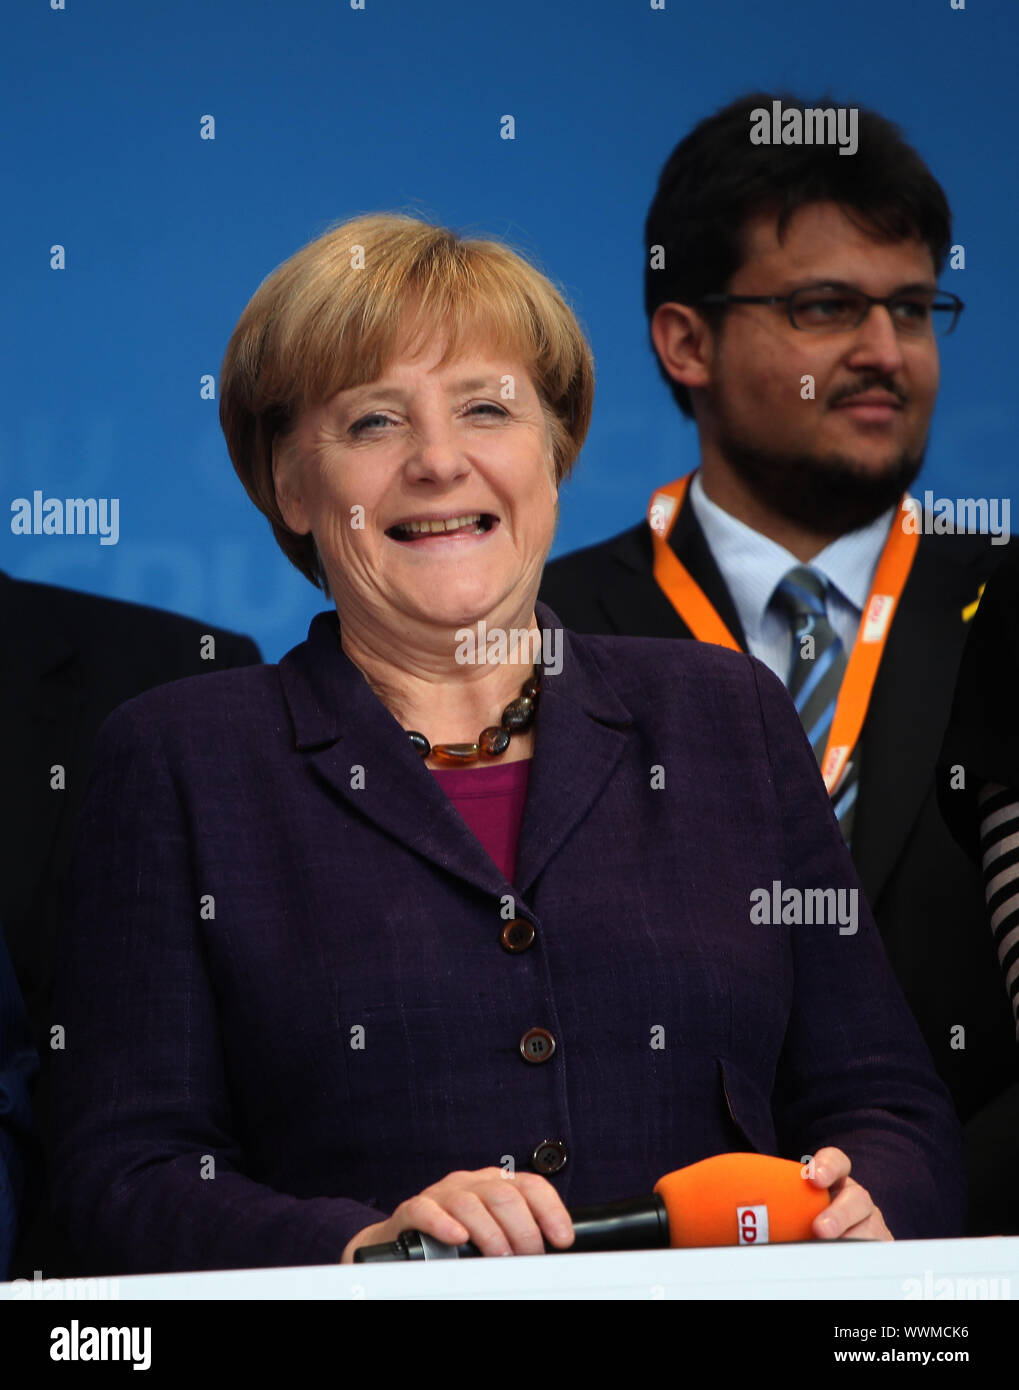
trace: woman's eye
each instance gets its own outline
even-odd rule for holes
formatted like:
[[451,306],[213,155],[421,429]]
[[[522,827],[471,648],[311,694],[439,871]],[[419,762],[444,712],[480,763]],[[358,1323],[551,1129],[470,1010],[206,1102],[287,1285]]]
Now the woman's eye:
[[386,424],[393,423],[389,418],[376,412],[360,419],[350,426],[350,433],[356,435],[368,428],[373,428],[381,424]]
[[[349,433],[356,437],[367,431],[379,430],[391,426],[396,426],[399,422],[379,412],[374,412],[359,419],[349,427]],[[492,402],[476,402],[464,407],[463,414],[487,416],[491,418],[507,417],[508,412]]]

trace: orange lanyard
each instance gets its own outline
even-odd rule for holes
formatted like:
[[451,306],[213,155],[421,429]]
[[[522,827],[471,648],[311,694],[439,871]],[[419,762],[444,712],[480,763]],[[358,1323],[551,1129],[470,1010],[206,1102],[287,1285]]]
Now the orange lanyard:
[[[897,523],[893,522],[878,565],[840,690],[820,770],[830,794],[838,785],[862,730],[892,620],[906,583],[919,544],[919,527],[907,531],[901,523],[905,513],[901,503]],[[655,491],[650,501],[647,514],[654,550],[654,579],[696,639],[738,650],[742,649],[696,582],[667,542],[679,514],[692,473]]]

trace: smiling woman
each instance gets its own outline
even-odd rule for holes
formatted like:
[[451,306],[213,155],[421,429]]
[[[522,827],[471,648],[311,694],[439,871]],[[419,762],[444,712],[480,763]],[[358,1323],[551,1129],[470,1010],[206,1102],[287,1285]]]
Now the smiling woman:
[[414,1228],[449,1244],[470,1240],[486,1255],[538,1252],[573,1240],[567,1206],[647,1193],[664,1172],[734,1148],[817,1159],[807,1180],[833,1198],[813,1229],[817,1237],[951,1234],[959,1224],[958,1132],[863,904],[852,934],[796,916],[763,925],[748,908],[761,885],[855,899],[859,886],[795,708],[780,682],[751,658],[706,644],[576,635],[536,598],[556,519],[558,488],[583,442],[592,406],[592,355],[557,289],[506,247],[396,216],[348,222],[299,252],[259,287],[229,342],[222,375],[221,418],[234,466],[292,562],[334,600],[284,661],[166,685],[120,708],[102,729],[76,847],[55,1014],[73,1043],[54,1060],[54,1202],[86,1260],[114,1272],[352,1261],[355,1250]]
[[[386,427],[370,413],[382,403],[382,372],[396,361],[401,346],[413,355],[438,337],[443,345],[441,368],[478,345],[523,365],[530,389],[539,399],[549,433],[557,485],[568,474],[587,433],[593,401],[593,359],[573,314],[551,282],[507,247],[494,241],[461,239],[448,230],[400,215],[374,215],[349,220],[304,247],[263,281],[236,325],[222,364],[220,417],[233,463],[251,498],[268,518],[283,550],[306,577],[330,591],[312,537],[290,529],[278,503],[272,477],[274,443],[287,435],[303,412],[371,384],[376,390],[360,397],[360,419],[350,422],[355,437]],[[513,399],[515,379],[478,381],[473,372],[458,385],[466,396],[481,383],[492,393],[493,403],[477,411],[494,416]]]
[[465,378],[463,357],[451,357],[441,331],[421,349],[398,342],[396,358],[371,385],[341,390],[324,404],[303,410],[274,455],[275,492],[282,515],[293,534],[311,535],[339,615],[346,649],[365,645],[364,623],[406,645],[408,623],[457,623],[485,617],[511,625],[532,619],[535,585],[553,537],[557,489],[553,431],[525,361],[470,348],[470,381]]
[[[471,680],[440,681],[453,656],[452,630],[481,621],[502,629],[535,628],[534,603],[541,571],[555,532],[558,484],[571,468],[587,430],[592,405],[593,367],[590,350],[569,307],[549,281],[509,249],[493,241],[469,240],[410,218],[378,215],[348,221],[301,250],[263,283],[243,313],[224,356],[220,413],[232,460],[250,495],[267,517],[285,554],[335,601],[343,648],[405,728],[495,729],[490,715],[518,696],[524,672],[510,662],[476,669]],[[533,732],[522,726],[508,746],[504,736],[454,743],[464,764],[495,748],[507,763],[526,759],[533,749]],[[440,764],[423,734],[418,744],[431,767]]]

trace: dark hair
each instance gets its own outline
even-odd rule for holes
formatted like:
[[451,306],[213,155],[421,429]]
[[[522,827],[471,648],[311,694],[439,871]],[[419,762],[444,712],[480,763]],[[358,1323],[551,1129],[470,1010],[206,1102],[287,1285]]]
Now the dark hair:
[[[751,111],[763,107],[771,114],[773,100],[781,101],[783,110],[838,106],[829,95],[809,103],[785,93],[758,92],[741,97],[698,124],[674,149],[661,173],[645,226],[645,306],[649,324],[657,308],[668,301],[691,305],[705,294],[723,292],[745,258],[744,234],[749,217],[770,211],[778,215],[777,235],[781,242],[791,216],[802,206],[819,202],[836,202],[859,227],[879,240],[917,239],[929,247],[937,274],[943,269],[951,243],[951,212],[945,193],[915,150],[906,142],[897,126],[875,112],[858,105],[858,148],[852,156],[841,155],[837,146],[821,144],[757,145],[750,143]],[[694,414],[688,389],[668,376],[656,354],[659,368],[681,411],[690,418]],[[664,268],[651,269],[650,247],[664,247]]]

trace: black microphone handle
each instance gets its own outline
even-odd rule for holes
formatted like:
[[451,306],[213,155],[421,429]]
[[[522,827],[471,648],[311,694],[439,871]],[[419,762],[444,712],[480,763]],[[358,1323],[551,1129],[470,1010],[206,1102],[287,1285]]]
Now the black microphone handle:
[[[668,1220],[664,1201],[657,1193],[648,1196],[583,1207],[570,1211],[575,1233],[574,1242],[567,1248],[545,1245],[546,1253],[570,1253],[665,1248],[670,1246]],[[379,1245],[361,1247],[354,1252],[354,1263],[432,1260],[481,1257],[481,1251],[471,1242],[455,1246],[444,1245],[431,1237],[412,1230],[403,1232],[395,1241]]]

